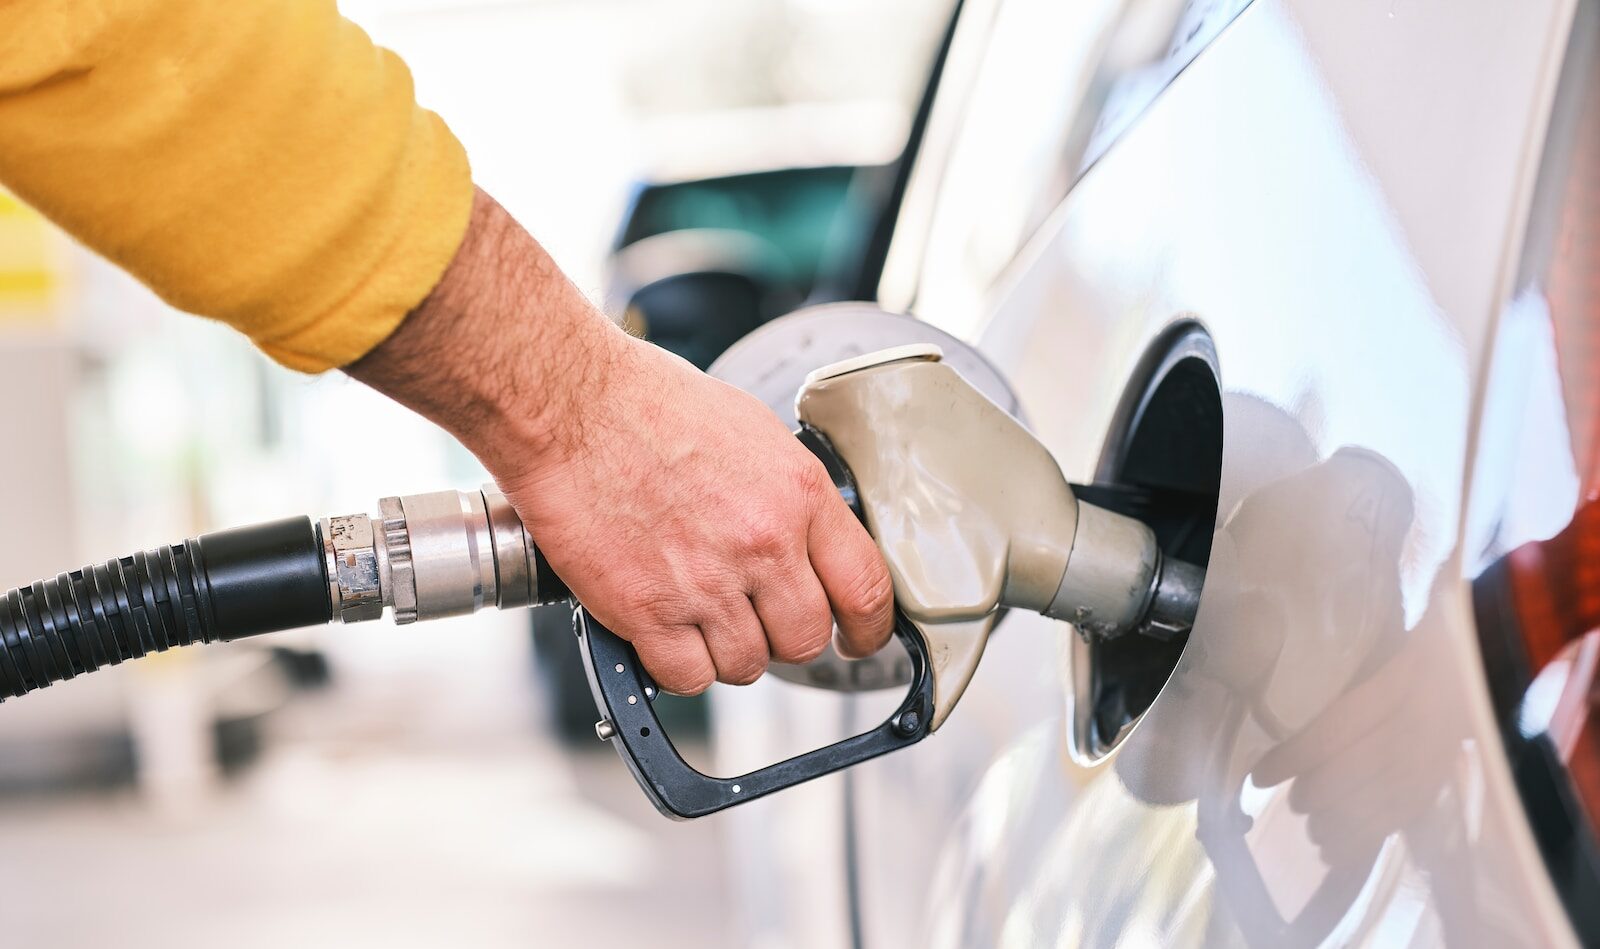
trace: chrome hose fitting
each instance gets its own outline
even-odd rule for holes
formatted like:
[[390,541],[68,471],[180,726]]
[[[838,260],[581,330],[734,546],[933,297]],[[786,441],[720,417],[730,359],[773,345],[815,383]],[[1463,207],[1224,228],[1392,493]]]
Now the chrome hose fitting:
[[378,518],[363,514],[329,517],[319,523],[333,615],[343,623],[359,622],[379,618],[385,607],[392,607],[397,624],[470,614],[488,606],[504,609],[565,600],[569,593],[546,567],[511,504],[492,483],[478,492],[446,491],[380,499]]

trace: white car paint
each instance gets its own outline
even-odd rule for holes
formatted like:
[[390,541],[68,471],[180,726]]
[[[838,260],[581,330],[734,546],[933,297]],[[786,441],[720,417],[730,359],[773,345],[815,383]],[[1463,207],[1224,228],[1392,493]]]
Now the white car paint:
[[[1574,12],[1570,0],[1258,0],[1242,11],[1098,160],[999,275],[985,263],[962,285],[961,261],[986,261],[983,188],[997,189],[996,214],[1036,183],[1022,172],[1001,182],[962,172],[963,129],[994,127],[970,112],[984,97],[945,90],[900,224],[919,223],[916,260],[943,261],[930,270],[892,263],[885,297],[974,342],[1008,377],[1030,422],[1072,480],[1091,480],[1114,409],[1146,346],[1176,319],[1197,318],[1212,334],[1220,364],[1225,420],[1222,489],[1209,577],[1192,641],[1165,690],[1123,745],[1090,764],[1071,746],[1073,633],[1036,615],[1008,615],[951,722],[920,746],[744,809],[738,816],[746,867],[773,858],[755,887],[784,894],[751,929],[756,944],[902,946],[1455,944],[1554,945],[1575,940],[1534,846],[1487,701],[1469,594],[1474,472],[1490,491],[1504,488],[1480,432],[1500,320],[1508,307],[1555,80]],[[739,695],[740,715],[719,715],[719,736],[736,736],[794,703],[794,686],[774,685]],[[996,12],[978,3],[985,27],[1027,14],[1031,0],[1011,0]],[[773,826],[805,838],[805,858],[786,860]],[[1051,148],[1060,136],[1022,126],[1015,147]],[[851,714],[855,699],[804,697],[812,715],[822,702]],[[952,71],[983,59],[958,41]],[[1009,100],[1014,122],[1027,122],[1027,103]],[[1040,82],[1060,74],[1060,63],[1039,63]]]

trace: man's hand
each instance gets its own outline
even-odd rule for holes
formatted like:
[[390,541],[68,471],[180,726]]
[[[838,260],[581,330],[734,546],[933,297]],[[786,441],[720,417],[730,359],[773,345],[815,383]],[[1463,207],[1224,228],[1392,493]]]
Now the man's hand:
[[481,191],[467,236],[441,283],[390,339],[347,371],[447,428],[485,463],[556,571],[599,620],[632,643],[657,682],[668,691],[696,694],[716,679],[741,685],[757,679],[771,658],[800,663],[822,652],[836,617],[842,653],[867,656],[887,642],[892,622],[891,580],[875,545],[836,493],[822,466],[761,402],[618,330],[583,298],[530,236]]

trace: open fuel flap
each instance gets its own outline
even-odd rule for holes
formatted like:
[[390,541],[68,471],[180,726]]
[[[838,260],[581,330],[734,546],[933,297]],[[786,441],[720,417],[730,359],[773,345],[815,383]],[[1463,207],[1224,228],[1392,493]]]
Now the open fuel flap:
[[[1201,566],[1208,564],[1216,518],[1222,458],[1223,419],[1217,356],[1209,335],[1194,321],[1183,321],[1168,328],[1147,350],[1126,387],[1108,433],[1093,485],[1074,486],[1081,499],[1137,518],[1152,528],[1164,555]],[[1124,739],[1155,699],[1175,669],[1188,640],[1187,632],[1167,640],[1138,636],[1080,640],[1073,645],[1073,753],[1085,762],[1099,759]]]

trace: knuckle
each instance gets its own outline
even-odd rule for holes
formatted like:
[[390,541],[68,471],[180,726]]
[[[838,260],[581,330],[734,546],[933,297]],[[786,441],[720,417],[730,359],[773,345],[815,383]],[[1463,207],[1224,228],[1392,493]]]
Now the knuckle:
[[832,625],[831,621],[826,625],[820,628],[822,633],[814,639],[803,644],[799,650],[794,661],[798,663],[810,662],[818,657],[827,649],[832,637]]
[[825,605],[819,619],[809,631],[808,636],[802,639],[801,647],[802,653],[807,660],[814,658],[825,650],[831,644],[835,625],[831,611]]
[[790,480],[795,490],[803,496],[813,498],[826,496],[835,490],[822,463],[807,452],[791,469]]
[[768,663],[768,657],[754,652],[742,653],[728,662],[728,667],[720,677],[723,682],[733,685],[747,685],[757,681],[766,670]]
[[634,619],[637,624],[657,629],[676,625],[682,621],[683,603],[683,592],[666,589],[656,578],[644,575],[624,581],[617,590],[612,608]]
[[706,690],[715,680],[715,672],[705,663],[676,659],[671,661],[657,663],[656,669],[646,664],[659,687],[671,693],[683,695],[696,695]]
[[693,695],[702,692],[714,681],[715,675],[708,658],[702,652],[697,656],[690,639],[698,639],[699,631],[678,628],[659,630],[652,635],[635,641],[634,645],[644,666],[659,687],[674,694]]
[[714,675],[709,670],[686,670],[669,681],[658,678],[657,683],[665,690],[679,695],[690,696],[698,695],[706,691],[715,681]]
[[676,604],[666,598],[651,598],[639,602],[633,605],[632,612],[637,618],[636,626],[642,628],[647,633],[658,632],[674,628],[680,624],[682,620],[680,609]]
[[861,568],[852,579],[837,592],[836,606],[841,613],[860,620],[875,620],[885,615],[892,604],[893,596],[892,581],[885,567],[874,562]]
[[808,662],[816,658],[826,649],[831,640],[833,624],[831,616],[825,608],[817,615],[813,615],[797,628],[794,634],[787,639],[777,658],[785,662],[796,664]]
[[739,543],[746,556],[769,560],[779,559],[787,553],[792,544],[790,533],[783,519],[764,511],[746,516],[739,525]]

